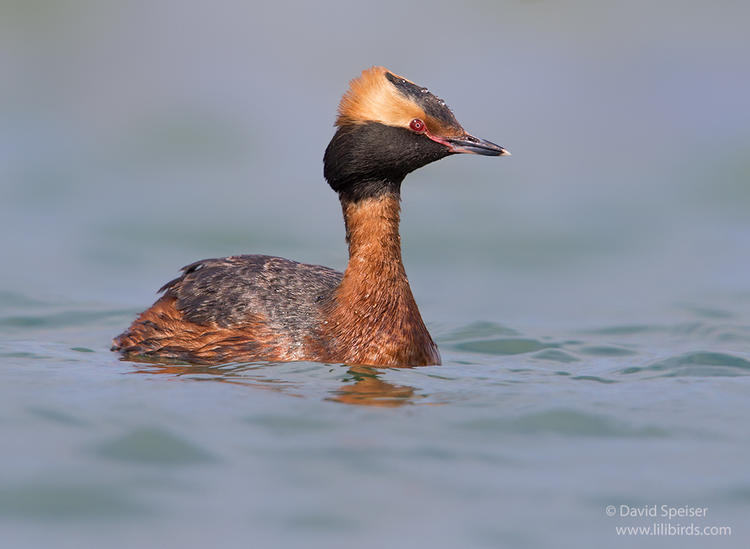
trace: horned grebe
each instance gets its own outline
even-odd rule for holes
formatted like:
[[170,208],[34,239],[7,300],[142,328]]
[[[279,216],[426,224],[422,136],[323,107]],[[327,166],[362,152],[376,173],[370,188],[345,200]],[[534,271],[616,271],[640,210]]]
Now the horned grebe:
[[161,287],[162,296],[113,341],[113,348],[126,356],[206,363],[257,361],[313,361],[382,366],[440,365],[440,354],[425,326],[411,291],[402,261],[399,228],[401,183],[407,174],[427,164],[455,153],[470,153],[493,156],[510,155],[504,148],[466,133],[446,104],[427,90],[381,67],[372,67],[351,82],[338,107],[337,130],[324,154],[324,176],[342,203],[350,258],[344,274],[328,268],[262,255],[244,255],[199,261],[183,268],[183,274]]

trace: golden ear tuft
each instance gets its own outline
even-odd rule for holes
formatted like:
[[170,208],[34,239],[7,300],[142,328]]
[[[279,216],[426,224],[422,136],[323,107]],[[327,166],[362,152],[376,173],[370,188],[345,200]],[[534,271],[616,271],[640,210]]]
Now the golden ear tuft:
[[338,110],[338,115],[335,125],[340,126],[348,124],[360,124],[370,122],[377,122],[392,126],[407,127],[412,118],[425,118],[424,112],[418,105],[401,94],[388,80],[385,75],[390,71],[381,66],[374,66],[368,69],[363,70],[361,76],[352,80],[348,89],[342,98]]

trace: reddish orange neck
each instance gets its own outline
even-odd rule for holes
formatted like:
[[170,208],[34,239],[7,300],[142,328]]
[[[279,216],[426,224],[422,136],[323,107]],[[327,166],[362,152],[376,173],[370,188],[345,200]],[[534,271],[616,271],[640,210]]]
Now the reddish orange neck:
[[352,202],[342,201],[349,248],[349,260],[342,282],[336,291],[329,318],[330,329],[339,349],[344,353],[347,362],[380,365],[415,365],[440,363],[437,351],[422,320],[411,291],[402,261],[399,230],[400,212],[399,196],[394,193]]
[[346,272],[352,275],[366,269],[379,271],[382,278],[405,277],[401,254],[401,243],[399,231],[400,215],[399,195],[387,194],[380,197],[364,199],[356,202],[343,202],[342,206],[346,228],[346,237],[349,248],[349,261]]

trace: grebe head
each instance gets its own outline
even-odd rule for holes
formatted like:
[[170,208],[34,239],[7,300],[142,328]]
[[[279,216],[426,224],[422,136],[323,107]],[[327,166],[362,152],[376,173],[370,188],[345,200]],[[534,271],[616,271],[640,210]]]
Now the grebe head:
[[373,67],[364,71],[359,78],[352,80],[340,103],[336,123],[338,130],[327,147],[324,158],[324,175],[331,187],[343,197],[353,200],[374,196],[387,192],[398,192],[402,181],[408,173],[434,161],[453,154],[468,153],[492,156],[510,155],[508,151],[493,143],[472,136],[464,130],[446,104],[426,89],[381,67]]

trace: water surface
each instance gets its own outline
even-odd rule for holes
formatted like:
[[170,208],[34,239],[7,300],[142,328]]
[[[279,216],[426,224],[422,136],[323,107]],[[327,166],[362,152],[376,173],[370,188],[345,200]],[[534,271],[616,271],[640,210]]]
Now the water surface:
[[[750,131],[747,8],[743,3],[456,2],[300,5],[77,3],[12,3],[0,7],[0,246],[0,530],[3,547],[634,547],[746,547],[750,539],[750,434]],[[442,367],[374,369],[334,364],[227,364],[213,367],[124,361],[109,351],[110,340],[156,298],[153,291],[194,260],[238,253],[264,253],[343,269],[347,260],[339,205],[321,177],[321,157],[331,134],[336,104],[349,79],[371,64],[383,64],[443,96],[469,131],[509,148],[512,158],[448,158],[408,177],[403,192],[403,254],[415,297],[444,358]],[[617,536],[616,526],[650,526],[655,519],[606,516],[608,505],[708,507],[697,525],[733,528],[731,537]]]

